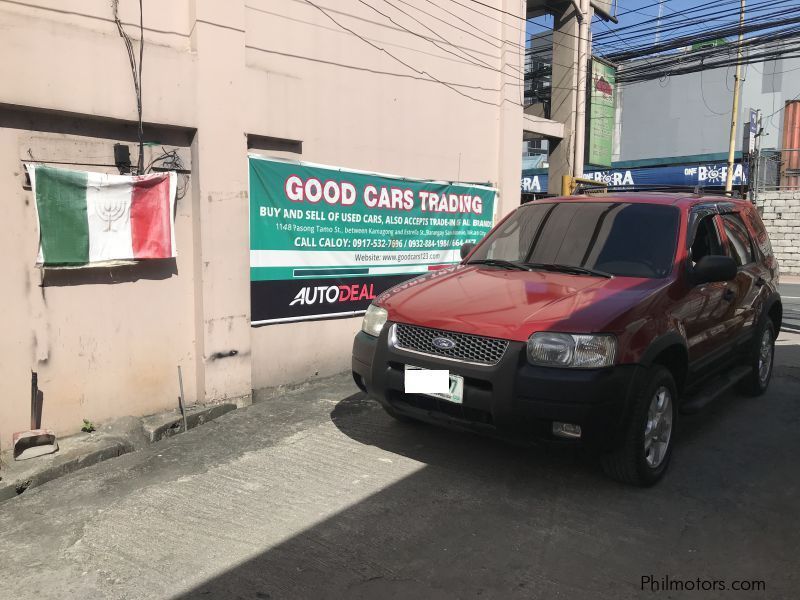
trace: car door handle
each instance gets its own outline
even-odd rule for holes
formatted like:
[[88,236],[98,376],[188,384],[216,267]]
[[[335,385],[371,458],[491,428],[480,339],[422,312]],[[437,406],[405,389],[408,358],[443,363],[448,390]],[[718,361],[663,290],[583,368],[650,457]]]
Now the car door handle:
[[723,294],[723,298],[724,300],[729,302],[733,300],[735,296],[735,294],[733,290],[729,288],[727,288]]

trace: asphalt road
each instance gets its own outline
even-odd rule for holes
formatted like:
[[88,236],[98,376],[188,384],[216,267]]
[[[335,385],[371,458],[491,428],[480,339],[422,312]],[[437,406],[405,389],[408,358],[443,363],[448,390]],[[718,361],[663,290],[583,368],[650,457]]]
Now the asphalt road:
[[787,332],[800,333],[800,283],[783,283],[780,287],[784,312],[784,330]]
[[[520,448],[497,441],[426,426],[398,424],[355,390],[347,376],[335,377],[228,414],[208,425],[38,487],[0,506],[0,597],[24,599],[144,598],[382,598],[797,598],[800,590],[800,467],[800,334],[783,333],[779,341],[775,374],[769,394],[757,399],[730,394],[699,415],[681,419],[674,459],[665,480],[652,489],[633,489],[605,479],[592,457],[564,448]],[[641,583],[644,578],[716,583],[716,591],[656,593]],[[800,330],[800,286],[786,286],[787,329]],[[764,582],[762,591],[730,592],[733,581]]]

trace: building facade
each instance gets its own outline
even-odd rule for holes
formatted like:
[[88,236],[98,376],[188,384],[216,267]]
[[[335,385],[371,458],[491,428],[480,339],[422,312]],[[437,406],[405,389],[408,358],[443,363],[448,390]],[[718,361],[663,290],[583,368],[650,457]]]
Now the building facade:
[[[29,427],[31,371],[37,372],[43,399],[43,425],[65,435],[79,430],[83,417],[99,423],[124,415],[143,415],[176,407],[178,364],[182,367],[188,402],[251,402],[251,390],[307,380],[349,369],[351,341],[360,324],[360,317],[251,327],[248,222],[248,153],[424,179],[487,182],[498,189],[497,218],[519,205],[520,142],[525,125],[521,97],[525,5],[521,0],[487,0],[486,7],[437,6],[423,0],[408,0],[403,11],[379,12],[358,1],[262,0],[144,0],[142,84],[145,160],[175,168],[175,161],[164,161],[165,151],[180,157],[181,194],[176,207],[177,260],[109,268],[43,271],[34,266],[38,241],[35,211],[24,165],[37,162],[90,171],[115,173],[114,144],[129,145],[134,162],[138,158],[136,105],[128,56],[107,0],[38,0],[24,3],[0,0],[0,81],[0,190],[6,203],[7,234],[2,236],[4,293],[2,364],[0,371],[0,447],[9,447],[12,433]],[[119,21],[139,49],[139,2],[119,0]]]
[[[614,161],[626,161],[727,153],[730,130],[734,68],[730,67],[668,77],[664,80],[655,80],[619,86],[614,154]],[[762,148],[780,149],[785,114],[783,107],[800,92],[800,58],[780,58],[773,60],[742,66],[743,77],[738,118],[740,129],[749,121],[750,109],[762,110],[764,134],[759,142]],[[736,150],[741,151],[743,135],[739,133],[736,137]]]

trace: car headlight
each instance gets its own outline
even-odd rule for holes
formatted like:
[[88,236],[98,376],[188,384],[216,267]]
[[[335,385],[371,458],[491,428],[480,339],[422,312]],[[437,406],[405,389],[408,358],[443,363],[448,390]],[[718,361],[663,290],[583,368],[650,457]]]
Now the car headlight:
[[370,304],[363,318],[362,325],[362,331],[372,336],[377,337],[379,336],[382,329],[388,318],[388,312],[384,309],[373,304]]
[[591,335],[583,335],[547,332],[537,332],[530,336],[527,345],[528,360],[533,364],[545,366],[584,368],[599,368],[614,365],[616,350],[616,338],[612,335],[605,334]]

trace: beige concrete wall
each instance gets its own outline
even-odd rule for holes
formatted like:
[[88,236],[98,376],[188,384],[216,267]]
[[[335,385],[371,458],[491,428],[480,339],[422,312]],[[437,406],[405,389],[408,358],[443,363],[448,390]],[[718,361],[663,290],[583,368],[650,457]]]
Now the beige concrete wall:
[[[111,284],[98,282],[38,287],[33,261],[36,243],[30,192],[20,188],[22,138],[43,130],[37,115],[56,110],[95,151],[108,153],[115,137],[81,132],[82,118],[123,128],[137,118],[128,60],[107,0],[0,0],[0,103],[25,113],[26,126],[0,124],[0,196],[11,199],[6,213],[15,234],[2,240],[4,281],[10,290],[2,320],[3,342],[0,375],[0,444],[7,448],[10,431],[27,427],[29,370],[39,369],[45,389],[45,422],[64,434],[75,431],[84,417],[99,421],[124,414],[145,414],[175,405],[175,364],[185,364],[189,401],[213,401],[230,398],[247,403],[251,388],[283,384],[348,368],[351,341],[359,318],[249,328],[246,135],[301,141],[303,160],[421,178],[491,182],[500,189],[499,217],[518,205],[522,125],[521,88],[524,21],[476,4],[472,10],[450,2],[442,9],[424,0],[397,3],[406,15],[384,3],[368,2],[386,14],[381,15],[356,0],[314,0],[331,18],[304,0],[145,0],[143,116],[153,137],[180,127],[190,137],[191,191],[179,206],[177,275]],[[120,0],[120,14],[131,37],[138,40],[138,1]],[[523,15],[524,0],[487,0],[501,10]],[[216,358],[235,349],[234,358]]]
[[[499,217],[519,204],[520,142],[522,138],[522,114],[519,83],[524,24],[511,16],[476,5],[477,13],[452,2],[445,6],[455,17],[423,0],[399,4],[407,16],[382,3],[371,3],[396,21],[394,23],[355,0],[318,2],[341,26],[303,0],[286,0],[278,4],[265,0],[248,0],[245,19],[249,89],[254,92],[247,102],[247,132],[303,141],[302,160],[418,178],[490,182],[500,188]],[[253,329],[253,387],[271,386],[329,374],[349,368],[352,339],[361,324],[360,318],[267,326]],[[494,2],[495,7],[522,15],[522,1],[508,0]],[[370,43],[428,74],[416,73]],[[366,38],[370,44],[340,27],[346,27]],[[432,80],[431,76],[453,85],[454,89]],[[430,32],[409,15],[432,27]],[[415,31],[429,39],[423,39],[403,29]]]
[[[79,430],[83,418],[99,423],[127,414],[148,414],[176,406],[178,387],[176,365],[183,366],[187,397],[195,399],[192,267],[192,207],[188,197],[177,203],[176,224],[177,260],[114,268],[44,272],[34,266],[37,249],[37,229],[31,190],[24,188],[23,160],[32,156],[41,161],[113,164],[113,140],[0,127],[0,188],[4,202],[4,222],[10,225],[0,239],[0,278],[3,282],[3,309],[0,313],[0,329],[3,341],[0,368],[0,442],[4,448],[9,446],[12,432],[29,428],[31,371],[37,371],[44,398],[43,425],[54,428],[59,436]],[[62,167],[115,173],[115,169],[104,166],[85,167],[68,163]]]

